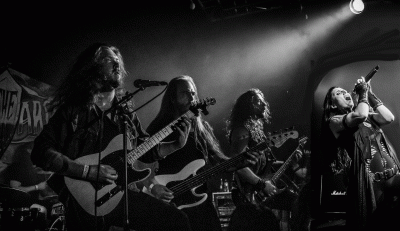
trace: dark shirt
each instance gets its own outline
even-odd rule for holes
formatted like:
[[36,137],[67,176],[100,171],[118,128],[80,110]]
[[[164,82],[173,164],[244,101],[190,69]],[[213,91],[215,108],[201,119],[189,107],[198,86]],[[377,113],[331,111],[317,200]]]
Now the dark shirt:
[[[101,111],[97,106],[80,108],[72,107],[67,108],[65,106],[58,109],[45,126],[42,132],[35,140],[35,144],[32,153],[32,157],[33,163],[47,171],[52,171],[57,172],[64,168],[62,155],[65,155],[72,159],[75,159],[83,156],[101,151],[108,145],[113,135],[121,134],[123,127],[120,117],[114,113],[111,113],[112,117],[111,119],[104,115],[104,121],[108,121],[110,125],[114,127],[115,131],[105,130],[103,133],[103,139],[99,147],[100,127],[100,119],[88,128],[85,126],[94,119],[98,119],[101,115]],[[149,136],[142,127],[136,114],[131,114],[128,121],[129,131],[129,138],[133,147],[135,147]],[[140,160],[148,160],[150,163],[159,154],[155,153],[157,149],[152,149],[154,156],[146,155]]]
[[[255,165],[249,167],[252,172],[258,176],[264,178],[268,175],[272,173],[272,168],[273,158],[272,154],[267,150],[263,152],[263,153],[258,160]],[[241,194],[242,199],[238,199],[236,203],[243,202],[252,202],[252,195],[256,190],[253,185],[245,181],[239,174],[235,173],[234,177],[235,181],[233,183],[233,187],[239,189],[242,195]],[[260,134],[255,134],[256,132],[249,132],[249,136],[250,135],[248,144],[248,148],[252,148],[259,144],[263,139],[259,137],[266,137],[262,131],[257,132]]]

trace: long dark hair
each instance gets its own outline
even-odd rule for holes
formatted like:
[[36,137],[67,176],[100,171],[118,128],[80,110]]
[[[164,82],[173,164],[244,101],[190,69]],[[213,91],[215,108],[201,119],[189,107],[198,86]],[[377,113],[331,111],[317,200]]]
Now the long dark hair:
[[[94,43],[83,51],[77,58],[69,73],[55,92],[54,96],[49,105],[49,111],[51,112],[63,105],[68,105],[89,106],[93,103],[95,94],[99,92],[99,84],[105,81],[103,76],[99,72],[101,66],[100,63],[99,56],[103,48],[108,48],[114,52],[119,59],[120,67],[120,72],[123,80],[127,75],[121,53],[120,53],[119,49],[114,46],[109,45],[105,43]],[[117,95],[123,93],[122,82],[121,85],[117,90]]]
[[[228,119],[226,121],[226,135],[229,141],[232,130],[236,128],[242,126],[246,126],[250,130],[259,130],[256,132],[263,132],[263,128],[264,123],[270,123],[271,113],[269,107],[269,103],[265,100],[264,95],[261,90],[255,88],[251,88],[245,92],[240,95],[237,99],[232,109]],[[253,100],[257,95],[261,95],[263,100],[266,105],[265,112],[262,118],[257,117],[255,111],[255,106]]]
[[331,117],[336,115],[343,114],[343,112],[339,111],[337,107],[333,107],[332,95],[332,91],[339,86],[334,86],[329,88],[324,100],[323,107],[323,112],[321,128],[321,137],[322,139],[321,144],[321,148],[323,148],[325,158],[323,159],[324,161],[322,168],[322,172],[330,171],[334,174],[338,174],[342,173],[347,174],[351,164],[351,159],[346,151],[343,147],[339,146],[337,140],[333,134],[329,126],[330,121]]
[[[195,90],[195,100],[199,100],[197,89],[195,84],[193,78],[187,75],[182,75],[174,78],[169,81],[168,87],[163,96],[160,109],[155,119],[151,122],[147,129],[150,134],[154,133],[174,120],[174,107],[173,102],[176,98],[177,94],[177,87],[180,82],[190,82]],[[220,147],[220,145],[213,132],[213,128],[211,127],[209,123],[202,118],[201,114],[200,112],[193,122],[194,130],[194,136],[197,143],[202,143],[200,139],[204,141],[208,148],[204,148],[207,153],[207,149],[211,149],[217,156],[223,159],[228,159],[223,153]]]
[[333,104],[332,97],[332,91],[336,88],[338,88],[338,86],[334,86],[329,88],[324,100],[323,107],[323,118],[322,122],[323,124],[327,123],[332,116],[337,114],[338,113],[338,109],[336,108],[332,108]]

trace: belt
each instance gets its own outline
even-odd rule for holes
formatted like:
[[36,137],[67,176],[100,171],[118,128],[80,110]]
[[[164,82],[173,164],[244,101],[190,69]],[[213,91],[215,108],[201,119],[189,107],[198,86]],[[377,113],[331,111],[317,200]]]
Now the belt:
[[387,180],[394,176],[395,175],[399,173],[397,166],[394,167],[389,169],[385,169],[383,172],[379,172],[371,173],[371,175],[374,181],[377,182],[381,181],[382,180]]

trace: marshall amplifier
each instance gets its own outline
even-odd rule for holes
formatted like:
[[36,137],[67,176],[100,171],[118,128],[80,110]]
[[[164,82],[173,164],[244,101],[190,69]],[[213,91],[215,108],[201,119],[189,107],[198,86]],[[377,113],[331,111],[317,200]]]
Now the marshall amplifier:
[[346,196],[347,192],[343,174],[335,174],[327,174],[321,175],[320,190],[320,207],[323,213],[343,214],[344,216],[345,212]]

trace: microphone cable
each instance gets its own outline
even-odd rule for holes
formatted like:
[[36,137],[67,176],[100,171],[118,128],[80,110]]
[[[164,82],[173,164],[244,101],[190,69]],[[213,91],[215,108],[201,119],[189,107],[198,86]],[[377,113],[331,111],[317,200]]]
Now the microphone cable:
[[145,103],[143,104],[142,105],[131,112],[129,113],[133,113],[137,111],[148,104],[148,103],[152,102],[152,101],[163,93],[165,92],[169,85],[167,84],[165,88],[159,93],[151,99]]

